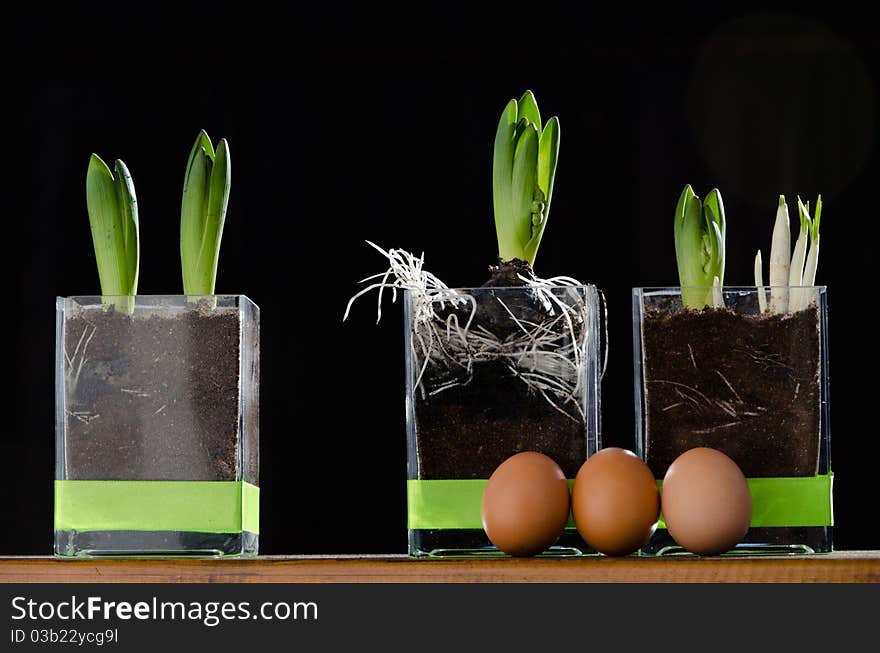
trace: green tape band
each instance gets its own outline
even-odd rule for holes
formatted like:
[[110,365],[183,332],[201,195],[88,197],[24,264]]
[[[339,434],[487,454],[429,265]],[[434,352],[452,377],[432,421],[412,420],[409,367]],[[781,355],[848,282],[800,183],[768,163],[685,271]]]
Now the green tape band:
[[[832,490],[833,473],[809,477],[789,477],[747,478],[752,500],[752,510],[751,527],[796,527],[833,526]],[[666,528],[662,515],[657,528]],[[658,488],[662,488],[662,481],[658,481]]]
[[[483,479],[425,480],[407,480],[408,529],[482,529],[481,508],[482,496],[488,480]],[[570,517],[567,527],[575,527]],[[570,488],[574,482],[571,478],[568,482]]]
[[[832,474],[809,477],[748,478],[753,501],[751,527],[830,526],[833,522],[831,495],[832,489]],[[480,511],[483,492],[488,481],[483,479],[423,480],[407,480],[408,528],[414,530],[483,529]],[[574,522],[570,519],[567,527],[572,527]],[[660,528],[664,527],[661,519]]]
[[259,488],[246,482],[238,481],[121,481],[55,480],[55,530],[97,531],[101,530],[164,531],[178,531],[224,533],[250,532],[259,534]]

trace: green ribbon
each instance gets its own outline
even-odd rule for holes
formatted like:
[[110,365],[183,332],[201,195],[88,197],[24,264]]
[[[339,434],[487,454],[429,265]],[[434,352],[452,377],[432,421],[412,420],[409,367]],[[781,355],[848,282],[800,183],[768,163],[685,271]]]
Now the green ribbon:
[[[408,529],[482,529],[481,508],[482,496],[488,480],[483,479],[423,480],[407,480]],[[568,527],[574,527],[573,522],[570,517]],[[568,480],[570,488],[574,480]]]
[[123,481],[55,480],[55,530],[98,531],[180,531],[216,533],[259,532],[259,487],[243,481]]
[[[751,527],[765,527],[831,526],[833,522],[831,495],[832,487],[832,473],[810,477],[747,478],[753,503]],[[418,480],[407,480],[408,528],[413,530],[422,529],[438,530],[451,529],[482,529],[481,506],[483,492],[488,481],[484,479]],[[572,529],[573,523],[570,518],[567,527]],[[666,528],[661,519],[658,528]]]
[[[833,526],[832,491],[833,473],[810,477],[764,477],[747,479],[752,499],[752,510],[751,527],[794,527]],[[662,515],[657,528],[666,528]],[[658,481],[658,488],[662,488],[662,481]]]

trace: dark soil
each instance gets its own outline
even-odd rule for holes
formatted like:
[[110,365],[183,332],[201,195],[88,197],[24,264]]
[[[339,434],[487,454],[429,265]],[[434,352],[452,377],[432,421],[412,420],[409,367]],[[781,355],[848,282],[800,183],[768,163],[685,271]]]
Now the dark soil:
[[416,403],[419,479],[488,478],[505,459],[521,451],[536,451],[546,454],[558,463],[568,478],[573,478],[586,458],[586,437],[584,423],[557,412],[540,394],[531,391],[502,366],[496,363],[475,366],[475,376],[469,385],[456,387],[426,399],[418,398]]
[[692,447],[711,446],[729,455],[748,477],[791,476],[811,476],[817,472],[820,436],[820,394],[819,383],[820,349],[817,311],[814,307],[789,315],[747,316],[725,309],[665,311],[646,310],[643,324],[647,462],[657,478],[662,478],[675,458]]
[[[238,465],[237,445],[239,432],[239,320],[236,311],[186,311],[176,315],[131,316],[110,310],[84,312],[67,320],[64,342],[69,356],[73,354],[83,333],[93,333],[85,352],[85,358],[75,389],[68,392],[66,458],[67,479],[117,480],[236,480]],[[70,369],[74,375],[80,359],[75,358]]]
[[[423,479],[488,478],[502,461],[520,451],[538,451],[554,459],[569,477],[574,477],[586,458],[586,426],[570,405],[564,407],[576,417],[563,414],[555,408],[539,393],[529,388],[498,360],[473,363],[473,378],[467,383],[424,398],[417,390],[415,406],[417,435],[418,476]],[[519,277],[534,278],[528,263],[515,261],[490,268],[492,277],[481,289],[472,291],[477,303],[473,326],[481,326],[502,340],[522,332],[498,300],[499,297],[518,320],[547,325],[554,319],[538,294],[528,290],[512,293],[508,289],[526,285]],[[429,389],[448,381],[449,370],[428,367],[422,382]],[[464,324],[471,310],[470,306],[459,315],[460,323]],[[564,328],[561,323],[554,328]]]

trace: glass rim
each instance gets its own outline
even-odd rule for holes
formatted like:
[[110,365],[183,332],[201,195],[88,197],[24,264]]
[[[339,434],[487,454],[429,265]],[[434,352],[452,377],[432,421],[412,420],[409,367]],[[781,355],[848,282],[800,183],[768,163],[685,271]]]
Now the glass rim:
[[[563,290],[567,289],[580,290],[586,290],[598,288],[593,284],[586,284],[570,285],[566,284],[555,286],[530,286],[526,285],[520,286],[487,286],[465,287],[451,287],[447,288],[431,289],[432,292],[436,292],[451,291],[464,293],[472,291],[485,291],[489,290],[494,291],[508,291],[531,290],[537,289],[546,290]],[[411,293],[416,292],[412,289],[408,288],[399,289],[396,290],[401,290],[406,293]]]
[[[820,292],[827,292],[827,285],[795,286],[784,285],[782,286],[761,285],[763,286],[723,286],[719,289],[722,293],[731,292],[739,293],[754,292],[761,290],[788,290],[793,289],[814,290]],[[631,291],[635,294],[644,294],[659,295],[670,294],[680,294],[680,290],[701,290],[710,291],[716,288],[713,286],[657,286],[653,287],[633,287]]]
[[259,311],[259,307],[251,298],[243,294],[199,295],[173,294],[169,295],[159,294],[139,295],[88,295],[56,296],[55,303],[56,310],[66,310],[66,307],[77,307],[84,310],[92,310],[117,305],[127,305],[138,310],[163,309],[172,309],[195,310],[201,305],[209,304],[213,306],[215,310],[241,310],[251,306],[253,310]]
[[92,300],[119,299],[154,299],[167,298],[204,299],[234,299],[243,298],[250,299],[247,295],[240,293],[206,294],[164,293],[153,293],[151,294],[121,295],[102,295],[100,294],[56,296],[56,299],[62,300],[66,299],[73,300],[79,300],[83,299]]

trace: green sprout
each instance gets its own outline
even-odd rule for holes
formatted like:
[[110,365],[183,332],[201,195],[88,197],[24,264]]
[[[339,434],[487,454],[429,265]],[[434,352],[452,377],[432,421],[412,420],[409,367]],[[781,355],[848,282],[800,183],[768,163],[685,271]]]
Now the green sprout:
[[[802,284],[805,286],[814,286],[818,260],[820,239],[819,228],[822,209],[822,199],[820,194],[816,202],[815,212],[809,230],[810,243],[805,266]],[[807,212],[809,208],[809,203],[807,203]]]
[[674,227],[675,249],[681,288],[682,303],[685,307],[700,309],[721,304],[720,291],[724,283],[726,222],[721,194],[717,189],[713,189],[702,204],[690,185],[686,185],[679,199],[675,215]]
[[181,227],[180,246],[184,293],[191,296],[214,294],[220,246],[228,202],[231,183],[231,164],[228,144],[224,138],[219,141],[215,150],[206,132],[201,130],[190,154],[185,174],[181,212]]
[[520,259],[533,266],[548,217],[559,150],[560,130],[558,118],[554,116],[542,127],[541,118],[537,103],[531,91],[526,91],[519,102],[512,98],[501,115],[495,138],[493,165],[493,188],[494,212],[500,259],[504,262]]
[[137,292],[139,269],[139,228],[137,202],[132,177],[122,160],[116,160],[114,166],[115,175],[97,154],[92,154],[88,168],[86,184],[87,207],[99,276],[102,296],[106,298],[105,303],[119,305],[120,309],[129,314],[133,311],[134,297]]

